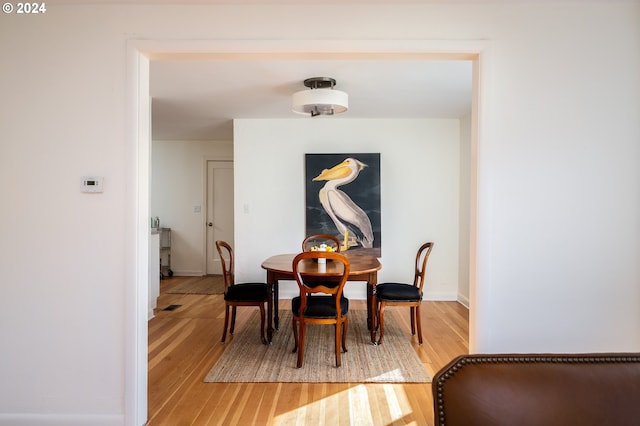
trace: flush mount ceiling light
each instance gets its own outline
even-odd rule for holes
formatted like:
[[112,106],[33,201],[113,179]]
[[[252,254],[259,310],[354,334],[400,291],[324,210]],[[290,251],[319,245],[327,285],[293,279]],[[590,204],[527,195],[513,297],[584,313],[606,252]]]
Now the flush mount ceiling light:
[[335,90],[336,80],[332,78],[324,77],[315,77],[304,80],[304,85],[310,89],[294,93],[292,97],[292,110],[297,113],[314,117],[320,115],[331,115],[344,112],[348,109],[348,94],[339,90]]

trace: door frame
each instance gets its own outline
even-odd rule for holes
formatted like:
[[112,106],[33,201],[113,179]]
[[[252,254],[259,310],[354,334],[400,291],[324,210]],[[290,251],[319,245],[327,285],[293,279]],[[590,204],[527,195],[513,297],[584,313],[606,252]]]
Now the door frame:
[[473,79],[471,146],[469,293],[469,352],[476,351],[479,330],[484,316],[476,308],[479,297],[477,287],[478,276],[482,274],[477,259],[478,224],[479,218],[478,199],[484,195],[478,191],[481,172],[478,165],[479,152],[489,126],[485,111],[489,110],[487,75],[490,69],[490,55],[489,42],[485,40],[168,40],[147,40],[127,41],[127,114],[130,166],[129,177],[132,187],[130,216],[126,224],[131,238],[125,266],[128,285],[125,297],[125,333],[124,374],[125,424],[130,425],[144,425],[147,419],[148,331],[147,325],[149,220],[150,133],[149,65],[151,60],[184,58],[193,59],[211,57],[224,57],[233,61],[257,55],[276,57],[289,54],[311,59],[320,56],[330,57],[337,55],[351,59],[380,57],[401,59],[408,57],[427,60],[460,59],[471,60],[474,66]]

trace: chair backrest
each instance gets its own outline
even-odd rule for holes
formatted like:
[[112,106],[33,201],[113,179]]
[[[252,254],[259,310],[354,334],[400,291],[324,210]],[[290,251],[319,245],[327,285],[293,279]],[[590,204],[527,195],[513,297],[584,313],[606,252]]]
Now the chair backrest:
[[[300,291],[301,302],[300,309],[300,313],[304,312],[307,304],[307,299],[310,294],[321,293],[329,295],[333,295],[336,305],[336,311],[341,317],[340,303],[345,285],[350,271],[350,262],[344,255],[337,253],[329,252],[310,251],[312,252],[303,252],[297,255],[292,262],[293,272]],[[316,263],[313,267],[309,267],[309,262],[323,258],[327,260],[326,264]],[[326,286],[329,282],[333,284],[337,282],[337,285]]]
[[340,240],[335,236],[331,234],[315,234],[306,237],[302,243],[302,252],[311,251],[311,247],[318,247],[323,243],[328,246],[333,248],[335,252],[340,252],[341,246]]
[[221,240],[216,240],[215,242],[217,250],[218,251],[222,268],[224,281],[225,285],[225,294],[228,287],[233,286],[235,282],[234,271],[234,261],[233,250],[230,245],[226,242]]
[[428,260],[434,244],[433,242],[427,242],[422,245],[418,250],[416,256],[415,268],[414,277],[414,281],[413,285],[418,287],[421,291],[424,284],[427,267]]

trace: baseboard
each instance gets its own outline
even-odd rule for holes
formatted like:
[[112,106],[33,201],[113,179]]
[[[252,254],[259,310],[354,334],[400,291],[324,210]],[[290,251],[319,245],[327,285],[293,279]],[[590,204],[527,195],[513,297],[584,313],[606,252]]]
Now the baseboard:
[[174,276],[198,276],[198,277],[206,275],[203,271],[176,270],[172,270]]
[[0,416],[0,426],[85,426],[89,425],[96,426],[120,426],[125,424],[125,420],[124,415],[92,415],[52,414],[30,414],[14,413],[10,414],[2,413]]
[[457,301],[468,309],[469,309],[470,304],[469,301],[468,296],[462,295],[463,294],[458,294],[458,296]]
[[434,301],[458,301],[456,293],[448,292],[428,292],[428,291],[424,293],[423,300]]
[[[448,292],[444,292],[440,293],[429,293],[424,295],[424,301],[456,301],[468,308],[468,300],[464,299],[462,295]],[[363,286],[352,286],[349,283],[345,290],[345,296],[354,300],[366,300],[366,287],[363,282]],[[298,287],[294,282],[290,286],[287,282],[279,284],[279,298],[283,300],[289,299],[298,296]]]

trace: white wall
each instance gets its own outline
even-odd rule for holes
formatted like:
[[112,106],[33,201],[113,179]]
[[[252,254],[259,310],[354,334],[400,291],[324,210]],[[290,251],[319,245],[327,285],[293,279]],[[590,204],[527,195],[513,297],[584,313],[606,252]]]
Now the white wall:
[[640,272],[637,265],[640,254],[640,95],[640,14],[638,2],[613,5],[591,3],[543,7],[529,6],[510,8],[507,14],[492,13],[490,65],[483,73],[487,80],[479,152],[478,294],[478,351],[640,351]]
[[[375,6],[335,5],[322,7],[331,21],[307,19],[317,13],[317,6],[124,6],[49,6],[45,16],[1,15],[0,149],[0,257],[2,264],[0,327],[0,424],[132,424],[126,372],[131,373],[131,328],[136,326],[132,288],[136,287],[135,238],[138,151],[133,136],[131,63],[127,63],[127,40],[290,40],[303,50],[307,44],[301,37],[350,40],[443,40],[484,40],[487,46],[481,57],[481,107],[479,123],[477,285],[471,311],[476,323],[472,349],[483,352],[526,351],[640,351],[640,143],[640,7],[637,1],[602,1],[576,3],[456,4]],[[105,176],[105,192],[99,196],[79,193],[79,177],[88,174]]]
[[[175,275],[190,275],[197,276],[206,274],[205,242],[206,196],[205,192],[206,172],[206,161],[214,159],[229,160],[233,158],[233,143],[229,141],[163,141],[155,140],[152,149],[152,169],[151,202],[150,211],[152,216],[160,218],[161,226],[171,228],[171,268]],[[200,206],[201,212],[194,212],[195,206]]]
[[[438,245],[430,260],[425,297],[431,300],[468,300],[468,284],[464,283],[467,292],[459,295],[459,269],[468,269],[468,255],[462,261],[458,255],[458,220],[468,223],[468,212],[462,220],[456,195],[460,193],[459,164],[460,133],[458,120],[347,120],[342,118],[337,120],[236,120],[236,133],[243,136],[236,143],[236,162],[243,165],[236,173],[236,180],[245,184],[236,186],[236,207],[236,265],[239,280],[264,280],[265,271],[259,265],[268,256],[276,253],[274,246],[282,244],[281,252],[296,252],[304,235],[304,153],[340,153],[381,152],[383,197],[382,247],[384,267],[379,276],[379,282],[393,280],[411,282],[413,275],[413,261],[417,247],[424,241],[433,240]],[[153,141],[151,216],[160,215],[162,226],[172,227],[172,269],[176,275],[202,275],[204,263],[203,216],[205,212],[203,194],[203,159],[229,159],[232,154],[231,142],[181,141]],[[271,195],[277,187],[278,207],[266,204],[263,209],[253,206],[254,193]],[[348,297],[366,298],[364,285],[347,287]],[[238,245],[252,247],[251,257],[240,255]],[[288,290],[294,291],[298,288],[283,286],[280,297],[289,298]],[[255,245],[255,238],[273,240],[267,245]],[[203,205],[202,213],[193,213],[193,205]],[[257,225],[259,233],[245,231]],[[460,237],[463,244],[468,243],[468,235]],[[287,225],[280,229],[275,224],[283,221]],[[255,256],[263,256],[255,263]],[[246,204],[250,213],[244,213]],[[467,200],[469,191],[465,188]]]
[[[435,242],[428,269],[426,295],[429,299],[456,300],[458,285],[458,265],[460,133],[459,120],[357,120],[341,118],[334,120],[322,118],[318,120],[234,120],[235,189],[235,231],[236,275],[238,280],[264,280],[265,272],[259,267],[263,260],[273,254],[298,252],[305,233],[305,210],[304,153],[380,153],[381,165],[382,257],[378,281],[412,281],[416,249],[427,240]],[[348,296],[357,294],[350,285],[346,290]],[[365,298],[364,286],[360,286],[360,297]],[[250,213],[244,213],[246,205]]]

